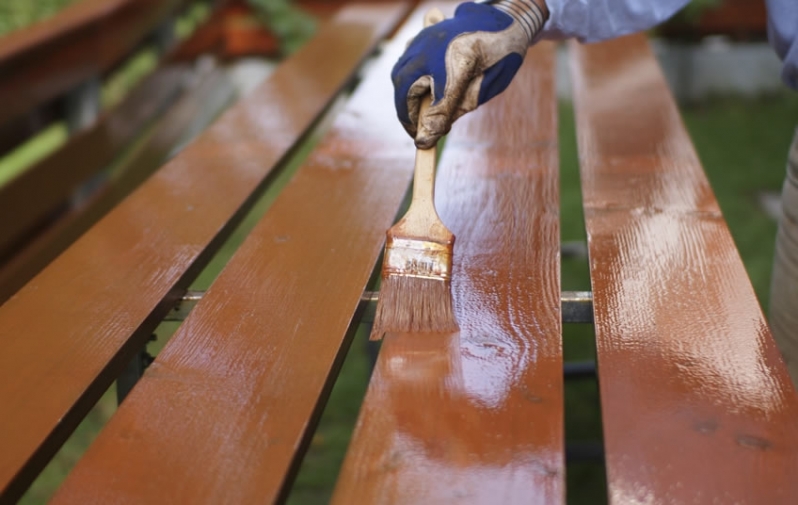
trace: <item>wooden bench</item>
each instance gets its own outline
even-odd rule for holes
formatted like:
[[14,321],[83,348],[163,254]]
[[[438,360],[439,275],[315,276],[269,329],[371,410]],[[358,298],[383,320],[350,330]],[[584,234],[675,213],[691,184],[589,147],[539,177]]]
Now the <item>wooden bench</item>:
[[[71,5],[55,17],[4,37],[0,43],[0,96],[6,106],[0,113],[0,153],[5,153],[44,127],[62,119],[69,131],[69,138],[61,146],[0,188],[0,302],[5,300],[153,172],[198,129],[203,127],[235,97],[233,86],[217,68],[194,68],[192,60],[176,58],[193,40],[176,42],[175,18],[190,1],[149,2],[138,0],[84,0]],[[148,58],[141,48],[146,45],[161,63],[117,104],[102,111],[101,80],[135,57]]]
[[[609,499],[613,503],[794,503],[798,496],[798,400],[714,197],[647,41],[639,35],[597,45],[570,45],[591,277]],[[399,211],[412,176],[414,147],[394,117],[389,71],[430,5],[415,10],[370,66],[313,151],[139,381],[54,497],[53,503],[267,503],[285,500],[362,313],[387,230]],[[436,196],[440,215],[457,236],[453,290],[461,331],[453,336],[389,335],[384,340],[333,498],[333,503],[563,503],[565,496],[562,330],[564,306],[560,283],[559,175],[553,44],[543,43],[531,49],[515,81],[503,95],[458,122],[447,139],[440,159]],[[0,501],[15,501],[95,402],[146,343],[153,328],[176,306],[194,278],[332,101],[346,89],[365,59],[402,18],[407,5],[389,4],[347,6],[254,92],[239,101],[188,147],[159,170],[0,307]]]

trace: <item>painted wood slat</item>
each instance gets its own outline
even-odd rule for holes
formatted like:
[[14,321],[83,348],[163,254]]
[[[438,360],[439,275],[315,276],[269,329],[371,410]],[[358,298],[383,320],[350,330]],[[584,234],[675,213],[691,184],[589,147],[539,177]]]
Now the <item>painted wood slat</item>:
[[639,35],[597,45],[570,47],[575,54],[573,69],[584,206],[588,234],[609,491],[612,503],[795,503],[798,499],[798,401],[737,251],[660,70],[644,36]]
[[[395,118],[388,75],[412,30],[405,29],[374,65],[330,130],[281,194],[118,410],[54,499],[54,503],[264,503],[279,502],[286,495],[351,338],[348,328],[381,250],[384,235],[395,216],[411,178],[414,156],[413,144]],[[421,10],[410,23],[421,24]]]
[[564,499],[563,400],[560,311],[558,153],[552,45],[541,44],[530,51],[520,72],[506,93],[457,122],[449,135],[441,158],[436,189],[437,208],[444,222],[455,234],[453,293],[461,332],[453,335],[386,335],[333,499],[335,504],[362,503],[562,503]]
[[[87,179],[103,170],[126,144],[150,122],[164,112],[180,93],[189,70],[186,65],[178,66],[173,65],[159,70],[147,78],[114,110],[92,127],[78,134],[62,147],[8,183],[0,188],[0,262],[7,254],[7,248],[20,240],[24,234],[53,214]],[[0,300],[6,298],[0,287]]]
[[221,117],[200,138],[158,172],[0,308],[0,448],[0,501],[13,499],[21,493],[142,344],[173,301],[193,279],[254,200],[258,187],[349,80],[359,63],[400,18],[406,7],[398,4],[347,7],[312,40],[257,89]]

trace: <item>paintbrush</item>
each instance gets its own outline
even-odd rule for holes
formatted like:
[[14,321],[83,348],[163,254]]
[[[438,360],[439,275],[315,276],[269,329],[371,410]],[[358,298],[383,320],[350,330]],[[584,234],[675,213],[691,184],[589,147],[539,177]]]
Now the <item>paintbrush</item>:
[[[388,230],[382,269],[382,279],[374,323],[370,340],[380,340],[384,333],[409,333],[424,332],[451,333],[459,330],[454,314],[451,291],[452,254],[455,237],[442,222],[434,206],[434,193],[437,145],[429,149],[417,149],[411,206],[401,220]],[[428,96],[422,100],[419,117],[423,116],[432,99]]]

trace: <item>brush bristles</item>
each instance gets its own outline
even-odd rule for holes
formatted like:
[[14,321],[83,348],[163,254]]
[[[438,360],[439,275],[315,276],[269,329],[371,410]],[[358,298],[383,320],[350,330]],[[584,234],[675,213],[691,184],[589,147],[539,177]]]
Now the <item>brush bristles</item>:
[[370,338],[372,340],[380,340],[385,333],[451,333],[459,330],[454,313],[449,280],[401,275],[388,275],[382,281],[374,322]]

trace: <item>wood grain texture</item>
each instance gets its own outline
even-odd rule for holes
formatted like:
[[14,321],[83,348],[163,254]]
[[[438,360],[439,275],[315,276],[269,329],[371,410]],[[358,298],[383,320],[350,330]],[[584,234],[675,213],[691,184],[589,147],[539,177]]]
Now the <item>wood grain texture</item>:
[[68,91],[88,78],[102,74],[131,52],[165,19],[182,5],[187,4],[187,0],[82,0],[69,6],[50,18],[0,38],[0,104],[0,124],[3,124]]
[[[384,234],[394,218],[411,177],[415,150],[412,142],[395,119],[389,73],[411,32],[406,30],[385,51],[324,138],[142,378],[56,495],[52,503],[271,503],[285,496],[348,345],[348,328],[382,247]],[[420,11],[412,19],[420,24]]]
[[346,8],[307,45],[273,73],[268,80],[222,116],[203,135],[157,173],[0,308],[0,429],[0,501],[14,501],[130,359],[175,299],[196,275],[254,200],[267,175],[303,135],[352,76],[356,67],[404,11],[404,5],[384,4],[380,6],[355,6]]
[[[57,211],[83,183],[106,168],[114,158],[145,127],[166,110],[180,93],[189,70],[186,66],[169,66],[152,74],[116,108],[98,121],[95,125],[71,138],[69,142],[7,184],[0,187],[0,263],[9,256],[8,248],[19,249],[19,243],[31,230],[45,221]],[[0,303],[6,298],[0,294]]]
[[448,335],[386,334],[334,496],[335,504],[466,503],[562,503],[564,499],[563,400],[560,311],[558,153],[552,45],[541,44],[530,51],[521,70],[505,93],[458,121],[447,138],[439,167],[435,201],[442,220],[456,235],[452,289],[461,333]]
[[635,36],[597,45],[571,47],[574,53],[575,100],[597,338],[599,375],[609,488],[611,503],[798,503],[798,401],[731,237],[662,74],[644,36]]

